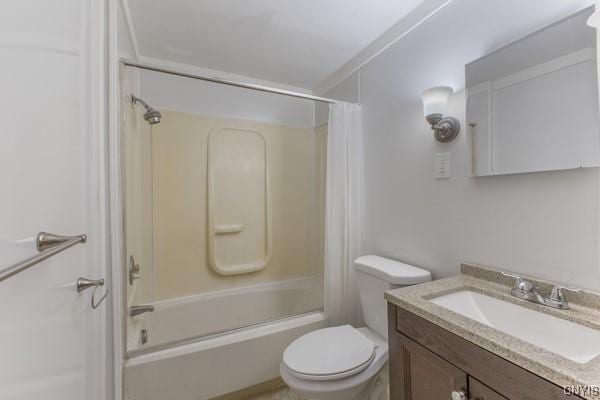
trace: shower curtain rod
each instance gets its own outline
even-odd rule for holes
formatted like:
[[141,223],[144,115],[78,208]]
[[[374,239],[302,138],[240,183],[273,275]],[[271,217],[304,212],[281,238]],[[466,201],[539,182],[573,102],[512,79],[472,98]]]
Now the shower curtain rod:
[[341,103],[338,100],[305,94],[297,92],[280,89],[254,84],[227,80],[215,77],[209,77],[193,74],[180,72],[152,65],[132,61],[125,59],[121,59],[121,61],[124,65],[134,67],[151,71],[164,73],[172,75],[200,80],[215,83],[269,93],[273,93],[293,97],[321,102],[331,104]]

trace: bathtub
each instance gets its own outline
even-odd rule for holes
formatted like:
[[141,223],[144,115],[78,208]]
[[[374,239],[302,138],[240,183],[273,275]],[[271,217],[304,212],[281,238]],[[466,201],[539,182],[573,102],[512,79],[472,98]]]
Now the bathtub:
[[[124,365],[124,382],[125,400],[194,400],[209,399],[277,378],[282,354],[288,344],[305,333],[326,326],[326,318],[322,310],[323,299],[322,278],[310,277],[262,284],[244,288],[238,288],[154,303],[155,311],[134,319],[130,325],[129,346],[129,356]],[[147,329],[149,342],[142,346],[138,336],[141,329]]]

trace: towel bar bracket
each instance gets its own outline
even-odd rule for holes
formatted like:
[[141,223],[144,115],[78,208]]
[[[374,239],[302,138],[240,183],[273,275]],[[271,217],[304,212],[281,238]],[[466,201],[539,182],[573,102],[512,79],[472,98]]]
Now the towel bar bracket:
[[82,243],[86,243],[87,239],[87,235],[67,236],[58,235],[50,233],[44,232],[39,232],[36,238],[36,246],[38,251],[41,252],[59,245],[72,240],[77,240]]
[[98,300],[96,300],[96,294],[99,287],[103,287],[106,281],[103,279],[94,280],[81,277],[77,280],[76,287],[79,293],[88,289],[93,288],[91,299],[91,307],[96,310],[102,302],[106,299],[109,293],[108,289],[105,290],[105,294]]
[[36,246],[39,254],[17,263],[4,269],[0,270],[0,282],[5,280],[12,276],[17,274],[73,246],[80,243],[86,243],[87,237],[85,234],[76,236],[62,236],[45,232],[40,232],[36,237]]

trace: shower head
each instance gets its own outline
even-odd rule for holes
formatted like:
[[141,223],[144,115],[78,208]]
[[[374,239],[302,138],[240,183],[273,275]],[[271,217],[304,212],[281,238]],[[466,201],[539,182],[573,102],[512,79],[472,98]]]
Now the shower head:
[[143,100],[139,98],[134,95],[131,95],[132,103],[134,104],[139,103],[143,105],[146,111],[146,112],[143,116],[146,121],[151,125],[158,124],[160,121],[162,116],[159,112],[150,106]]
[[160,123],[161,118],[161,113],[153,109],[151,109],[151,110],[145,113],[143,117],[151,125]]

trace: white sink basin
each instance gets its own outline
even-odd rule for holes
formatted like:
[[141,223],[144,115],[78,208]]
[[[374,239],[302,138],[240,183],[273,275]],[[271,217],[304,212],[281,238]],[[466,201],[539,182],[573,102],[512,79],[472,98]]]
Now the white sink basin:
[[436,304],[505,333],[540,347],[576,362],[583,364],[600,355],[600,331],[559,318],[539,312],[472,291],[462,291],[435,298],[430,301]]

